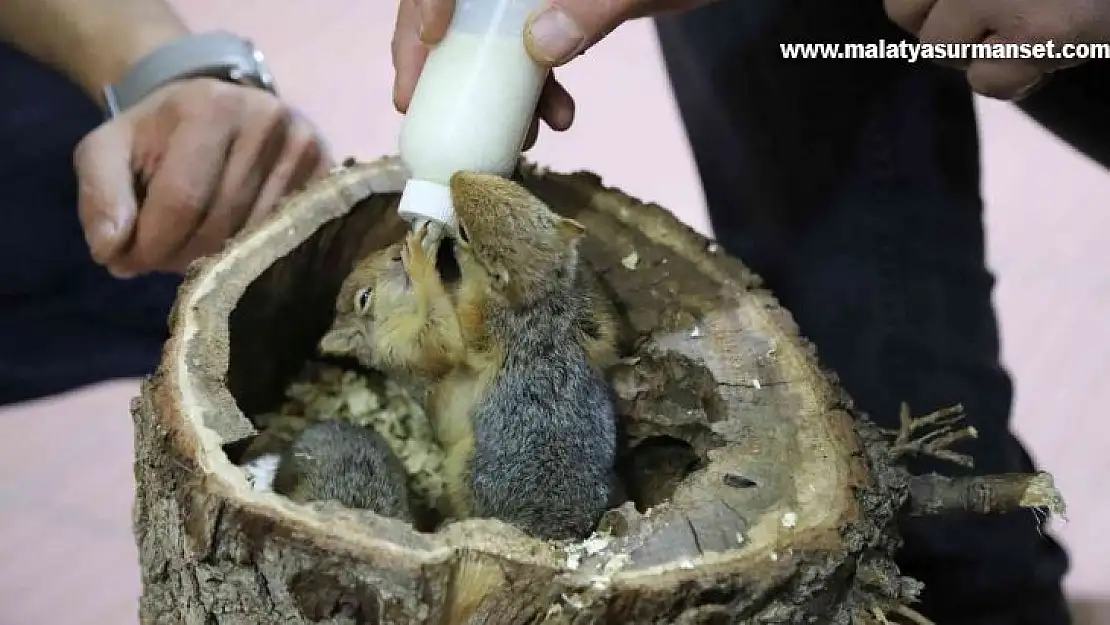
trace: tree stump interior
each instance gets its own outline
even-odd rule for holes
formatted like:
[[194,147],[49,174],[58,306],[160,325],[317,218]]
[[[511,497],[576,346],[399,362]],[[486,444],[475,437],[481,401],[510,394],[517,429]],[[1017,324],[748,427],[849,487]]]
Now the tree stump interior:
[[[927,423],[905,415],[903,432],[885,434],[856,412],[783,309],[740,262],[657,206],[642,204],[586,173],[554,174],[523,164],[519,179],[555,210],[587,226],[583,252],[623,311],[625,359],[608,373],[618,400],[623,445],[620,466],[630,501],[606,513],[596,534],[579,543],[558,545],[536,540],[497,520],[473,519],[421,531],[403,522],[325,502],[300,506],[276,494],[253,491],[237,462],[258,431],[251,418],[275,410],[330,323],[339,287],[356,260],[401,238],[407,227],[394,212],[406,174],[396,158],[346,166],[285,203],[273,218],[236,238],[225,251],[191,266],[171,316],[171,334],[160,366],[135,401],[137,491],[135,525],[143,576],[140,618],[144,624],[450,623],[455,577],[465,556],[497,564],[506,582],[482,601],[469,623],[884,623],[909,614],[920,585],[900,575],[891,558],[899,543],[895,521],[904,514],[983,513],[1025,505],[1063,510],[1049,476],[994,476],[994,483],[909,475],[899,464],[901,455],[939,453],[968,433],[952,411]],[[940,427],[941,436],[918,437],[917,425]]]

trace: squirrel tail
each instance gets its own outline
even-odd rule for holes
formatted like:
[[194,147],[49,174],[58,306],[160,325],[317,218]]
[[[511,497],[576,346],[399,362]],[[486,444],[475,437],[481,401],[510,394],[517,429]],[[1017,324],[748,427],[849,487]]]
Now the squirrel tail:
[[484,599],[505,582],[505,576],[500,566],[491,557],[487,557],[466,550],[454,571],[449,591],[445,625],[465,625],[477,611]]

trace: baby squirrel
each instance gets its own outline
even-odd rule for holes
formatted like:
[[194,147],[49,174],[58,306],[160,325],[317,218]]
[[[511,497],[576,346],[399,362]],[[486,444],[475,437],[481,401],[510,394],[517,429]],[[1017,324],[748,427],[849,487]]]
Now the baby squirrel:
[[243,465],[252,476],[256,490],[271,490],[299,503],[334,500],[350,508],[370,510],[380,515],[413,522],[414,516],[405,469],[381,435],[371,429],[339,420],[327,420],[308,425],[283,451],[259,456]]
[[428,224],[424,223],[406,236],[404,240],[372,254],[357,263],[341,287],[336,306],[335,320],[318,345],[323,353],[353,357],[364,365],[394,376],[401,376],[409,383],[422,383],[447,374],[464,362],[465,351],[453,302],[437,271],[434,258],[439,243],[429,242]]
[[[586,331],[587,310],[596,298],[585,290],[579,246],[586,229],[577,221],[557,215],[523,186],[494,174],[456,173],[449,182],[458,222],[455,252],[461,276],[455,295],[457,313],[467,349],[466,376],[475,399],[473,409],[462,413],[450,395],[433,409],[437,431],[444,431],[448,493],[461,516],[495,517],[513,524],[532,535],[548,539],[581,539],[590,533],[611,501],[615,484],[616,418],[612,394],[601,369],[591,362],[590,346],[600,347],[606,338]],[[593,357],[611,358],[602,347],[594,351]]]
[[456,435],[445,450],[448,491],[465,516],[493,516],[522,528],[526,532],[543,538],[585,538],[614,496],[616,450],[616,409],[602,370],[591,361],[588,344],[599,345],[605,340],[588,332],[583,324],[594,293],[583,292],[582,261],[577,251],[586,230],[582,224],[559,215],[521,185],[491,174],[457,173],[451,178],[451,193],[458,222],[455,254],[462,277],[456,292],[456,307],[467,349],[467,365],[477,397],[472,413],[458,413],[448,404],[435,411],[437,426]]

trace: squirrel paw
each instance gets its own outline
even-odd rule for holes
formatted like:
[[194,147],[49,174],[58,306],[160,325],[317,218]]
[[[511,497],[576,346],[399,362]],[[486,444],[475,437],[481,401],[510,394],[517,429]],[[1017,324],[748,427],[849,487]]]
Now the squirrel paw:
[[428,257],[435,257],[441,244],[446,236],[446,228],[443,224],[432,221],[424,221],[419,224],[417,229],[421,232],[420,236],[423,250]]
[[433,259],[439,244],[438,239],[429,232],[429,225],[428,221],[423,221],[411,232],[407,236],[401,250],[401,262],[411,277],[424,277],[429,272],[434,272],[434,263]]
[[254,491],[261,492],[271,492],[280,460],[280,455],[276,454],[267,454],[258,457],[240,467],[247,473],[247,480]]

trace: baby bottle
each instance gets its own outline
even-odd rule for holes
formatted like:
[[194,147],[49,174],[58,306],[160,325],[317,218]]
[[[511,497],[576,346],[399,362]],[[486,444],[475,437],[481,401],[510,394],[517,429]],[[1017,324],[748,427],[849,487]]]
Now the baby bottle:
[[414,91],[400,134],[400,155],[411,175],[402,194],[398,213],[412,224],[427,220],[454,231],[454,215],[448,183],[455,171],[471,171],[509,176],[515,168],[548,71],[529,56],[524,45],[524,26],[531,13],[542,6],[545,0],[458,0],[448,31],[442,41],[431,50]]

